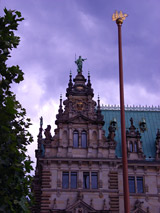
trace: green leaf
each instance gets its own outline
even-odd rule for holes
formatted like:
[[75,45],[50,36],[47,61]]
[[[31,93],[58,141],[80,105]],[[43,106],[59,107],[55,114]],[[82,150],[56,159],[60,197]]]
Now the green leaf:
[[14,34],[20,22],[24,20],[19,11],[9,10],[8,11],[5,7],[4,12],[4,16],[0,18],[0,70],[2,78],[0,82],[0,172],[0,212],[29,212],[31,201],[29,202],[27,198],[32,199],[31,189],[31,182],[32,180],[29,174],[32,169],[32,162],[26,153],[28,149],[25,147],[33,141],[32,137],[28,130],[31,123],[29,118],[26,118],[26,111],[20,104],[12,90],[12,83],[20,83],[23,79],[24,74],[18,65],[9,66],[7,60],[11,57],[10,52],[19,45],[20,38]]

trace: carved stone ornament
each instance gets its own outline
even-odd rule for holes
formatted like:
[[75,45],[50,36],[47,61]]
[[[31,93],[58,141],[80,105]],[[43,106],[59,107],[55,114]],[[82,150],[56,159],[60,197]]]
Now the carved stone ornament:
[[106,199],[104,199],[103,202],[103,210],[107,210]]
[[148,206],[145,212],[142,208],[142,206],[144,202],[137,199],[135,202],[134,206],[134,210],[133,208],[132,213],[149,213],[149,209]]
[[50,131],[51,129],[51,125],[47,125],[47,127],[44,132],[45,138],[47,140],[51,140],[52,138]]
[[53,203],[53,209],[57,209],[56,198],[54,198]]

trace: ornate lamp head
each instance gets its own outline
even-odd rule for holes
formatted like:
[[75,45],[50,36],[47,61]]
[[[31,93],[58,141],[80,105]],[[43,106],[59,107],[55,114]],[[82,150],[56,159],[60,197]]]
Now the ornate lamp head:
[[121,10],[118,14],[118,11],[115,11],[115,13],[113,13],[112,18],[113,21],[116,21],[117,24],[122,24],[123,23],[123,19],[124,21],[128,15],[124,13],[124,15]]

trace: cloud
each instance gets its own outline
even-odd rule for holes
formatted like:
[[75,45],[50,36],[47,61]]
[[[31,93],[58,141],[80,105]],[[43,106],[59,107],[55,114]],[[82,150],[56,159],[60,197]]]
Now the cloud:
[[32,119],[32,125],[30,128],[30,132],[32,135],[34,139],[34,142],[30,144],[27,148],[28,150],[28,154],[30,155],[31,159],[34,163],[32,164],[35,169],[36,164],[35,151],[37,148],[37,137],[39,130],[40,124],[40,120],[39,120],[42,115],[43,119],[43,130],[50,124],[52,128],[51,131],[52,135],[54,135],[54,130],[56,127],[55,122],[54,124],[56,117],[57,112],[58,114],[58,104],[57,100],[51,99],[47,101],[48,102],[42,105],[41,104],[37,105],[36,106],[36,113]]
[[[149,91],[142,85],[136,83],[134,84],[125,84],[124,87],[124,93],[125,105],[139,105],[146,106],[144,105],[153,106],[158,106],[159,104],[160,91],[156,94]],[[117,81],[109,80],[111,81],[103,80],[94,80],[93,85],[95,93],[95,98],[97,98],[98,94],[100,95],[101,103],[101,104],[105,105],[109,104],[116,105],[114,104],[118,105],[120,104],[119,97],[119,82]],[[95,84],[95,88],[94,86]]]
[[[117,9],[121,9],[129,15],[122,27],[123,60],[125,89],[125,104],[136,105],[158,105],[160,93],[160,62],[159,64],[160,53],[159,49],[160,43],[160,29],[156,26],[160,19],[159,12],[160,1],[156,0],[155,2],[143,0],[128,1],[94,0],[83,0],[79,1],[71,0],[63,0],[45,1],[41,0],[35,1],[8,0],[8,1],[1,0],[1,12],[3,7],[20,10],[25,19],[20,25],[17,34],[22,38],[19,47],[13,51],[8,64],[13,65],[19,64],[25,75],[25,80],[17,86],[13,85],[17,98],[27,110],[27,114],[32,120],[33,125],[31,131],[35,138],[34,149],[36,146],[36,137],[38,133],[40,116],[44,116],[44,129],[47,124],[54,125],[55,115],[58,111],[59,99],[60,93],[64,96],[66,88],[68,84],[70,69],[75,77],[76,73],[76,66],[74,62],[76,53],[77,58],[80,54],[83,58],[87,58],[83,66],[83,72],[85,77],[90,70],[92,83],[95,93],[95,101],[99,93],[102,104],[119,104],[118,67],[118,40],[116,23],[111,20],[112,13]],[[34,153],[32,145],[30,150],[32,157]]]

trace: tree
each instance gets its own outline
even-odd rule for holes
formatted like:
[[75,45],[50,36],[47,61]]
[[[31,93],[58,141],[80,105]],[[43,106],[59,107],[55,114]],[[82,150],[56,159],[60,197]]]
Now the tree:
[[32,169],[30,157],[26,153],[26,146],[32,142],[32,137],[28,130],[28,129],[31,124],[29,118],[26,118],[26,111],[16,99],[15,94],[11,91],[11,87],[13,83],[20,83],[23,79],[23,73],[18,66],[8,66],[7,61],[11,55],[11,50],[17,47],[20,41],[20,38],[14,34],[18,27],[19,23],[24,19],[19,11],[12,11],[5,8],[4,11],[4,16],[0,18],[0,212],[29,212],[29,202],[31,198],[30,185],[31,187],[31,177],[29,174]]

